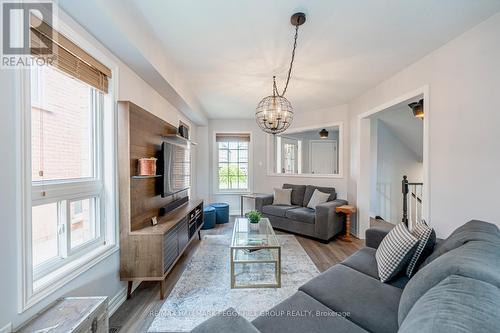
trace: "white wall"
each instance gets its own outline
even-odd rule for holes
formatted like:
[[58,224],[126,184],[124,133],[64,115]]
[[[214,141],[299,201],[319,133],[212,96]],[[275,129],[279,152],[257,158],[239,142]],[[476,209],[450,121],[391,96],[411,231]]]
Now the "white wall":
[[376,204],[371,211],[380,216],[387,221],[395,224],[400,222],[403,214],[403,209],[401,185],[402,177],[407,174],[409,182],[423,182],[422,166],[423,166],[419,156],[417,155],[401,141],[399,137],[388,128],[383,122],[377,119],[370,120],[375,123],[377,127],[376,133],[377,137],[376,142],[377,146],[376,153],[376,171],[375,198],[371,198],[371,202]]
[[339,121],[344,123],[344,135],[343,166],[344,174],[342,178],[318,178],[299,176],[269,176],[266,155],[266,136],[253,119],[233,120],[209,120],[209,127],[198,127],[198,149],[197,157],[200,162],[198,168],[199,172],[198,183],[198,192],[201,197],[213,201],[229,202],[231,212],[239,212],[240,206],[240,195],[216,195],[214,190],[213,153],[214,131],[252,132],[252,146],[253,152],[251,170],[253,177],[251,184],[251,191],[261,193],[272,193],[274,187],[280,187],[285,183],[318,185],[335,187],[339,198],[347,198],[347,178],[346,174],[349,167],[349,142],[348,109],[346,105],[336,107],[322,110],[297,112],[292,124],[293,128],[312,126],[321,126],[326,123]]
[[428,184],[430,192],[430,223],[435,227],[438,237],[446,237],[457,227],[471,219],[481,219],[500,225],[500,205],[498,205],[498,190],[500,186],[500,179],[497,175],[500,168],[500,112],[498,104],[498,94],[500,87],[500,13],[488,19],[352,101],[349,105],[351,120],[351,170],[348,195],[350,201],[355,202],[357,198],[357,182],[361,166],[359,160],[358,115],[398,98],[425,85],[429,85],[429,139],[430,183]]
[[[7,70],[1,69],[0,74],[0,99],[1,103],[0,122],[0,153],[3,158],[0,175],[0,209],[1,213],[0,252],[0,270],[1,274],[0,285],[0,294],[2,298],[0,305],[0,328],[10,323],[16,327],[39,311],[57,298],[67,295],[80,296],[104,295],[112,298],[125,290],[125,284],[119,281],[119,252],[115,253],[70,282],[53,294],[23,313],[18,315],[18,285],[22,281],[18,273],[18,247],[20,242],[19,227],[21,223],[20,218],[20,203],[21,199],[20,186],[21,169],[17,163],[20,149],[19,142],[20,134],[16,132],[17,124],[17,113],[15,97],[15,71],[11,69]],[[169,103],[93,38],[84,31],[60,10],[59,15],[69,25],[71,29],[76,31],[107,57],[117,64],[119,72],[114,78],[119,80],[116,100],[129,100],[176,126],[180,118],[194,129],[193,125]]]

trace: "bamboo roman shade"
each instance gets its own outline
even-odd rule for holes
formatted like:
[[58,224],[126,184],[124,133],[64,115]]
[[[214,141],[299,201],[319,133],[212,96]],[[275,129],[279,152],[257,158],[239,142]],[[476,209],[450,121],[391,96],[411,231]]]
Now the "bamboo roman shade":
[[111,77],[111,70],[64,36],[60,34],[50,26],[32,14],[30,17],[30,45],[32,54],[43,57],[47,55],[41,51],[45,48],[49,48],[51,55],[55,55],[54,61],[48,63],[53,66],[75,78],[84,82],[105,93],[108,93],[108,82]]
[[249,142],[250,140],[250,134],[248,133],[216,133],[216,142],[228,142],[230,141],[235,142],[233,141],[242,142]]

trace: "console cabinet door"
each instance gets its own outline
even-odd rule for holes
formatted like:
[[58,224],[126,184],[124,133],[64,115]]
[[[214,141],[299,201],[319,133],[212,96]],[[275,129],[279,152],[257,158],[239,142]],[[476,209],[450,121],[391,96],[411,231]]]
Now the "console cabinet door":
[[164,235],[163,247],[164,261],[164,273],[168,270],[175,260],[179,254],[179,247],[178,242],[177,227],[174,228]]
[[188,219],[186,218],[180,222],[178,226],[177,232],[178,240],[178,249],[179,253],[184,250],[189,240],[189,232]]

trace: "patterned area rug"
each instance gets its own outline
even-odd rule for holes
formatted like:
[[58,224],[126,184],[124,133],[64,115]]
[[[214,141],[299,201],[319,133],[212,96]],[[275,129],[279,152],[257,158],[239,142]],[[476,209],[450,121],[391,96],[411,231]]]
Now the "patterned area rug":
[[[229,245],[231,240],[229,235],[206,235],[181,277],[159,311],[154,314],[155,318],[147,332],[188,332],[205,320],[219,312],[231,307],[235,308],[240,314],[251,321],[264,311],[268,310],[297,291],[298,287],[320,273],[317,268],[293,235],[277,235],[282,248],[282,288],[272,288],[230,289]],[[261,281],[270,275],[271,267],[262,266],[244,265],[244,269],[236,271],[240,282],[246,279]]]

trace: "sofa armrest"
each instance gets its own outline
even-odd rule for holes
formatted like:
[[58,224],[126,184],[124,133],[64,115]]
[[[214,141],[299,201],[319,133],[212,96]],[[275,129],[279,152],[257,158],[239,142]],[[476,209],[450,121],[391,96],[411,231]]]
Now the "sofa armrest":
[[335,235],[342,231],[343,225],[343,218],[340,214],[336,213],[336,208],[340,206],[345,205],[348,203],[346,200],[341,199],[337,199],[316,206],[315,211],[316,216],[315,219],[315,227],[316,237],[324,240],[328,240]]
[[260,331],[251,323],[244,318],[239,315],[233,308],[230,308],[217,315],[205,321],[196,327],[190,332],[195,333],[232,333],[236,332],[243,333],[260,333]]
[[267,195],[265,195],[257,196],[255,199],[255,210],[262,212],[262,207],[268,205],[272,205],[274,198],[275,197],[271,194]]
[[392,228],[393,227],[385,226],[375,226],[377,227],[372,227],[366,230],[365,233],[366,242],[366,246],[372,248],[377,249],[383,239],[389,232]]

